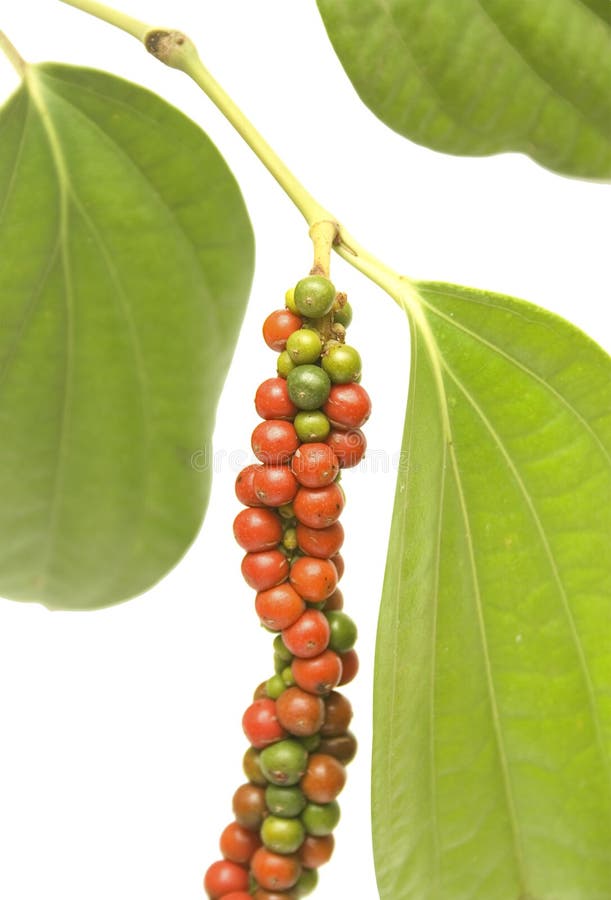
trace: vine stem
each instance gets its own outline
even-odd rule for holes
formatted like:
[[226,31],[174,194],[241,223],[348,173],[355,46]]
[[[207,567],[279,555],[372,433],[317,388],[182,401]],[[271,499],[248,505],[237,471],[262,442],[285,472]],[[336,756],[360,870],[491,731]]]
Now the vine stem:
[[26,76],[27,64],[4,32],[0,31],[0,48],[17,73],[22,78]]
[[115,10],[96,0],[60,0],[71,6],[93,15],[127,32],[143,43],[148,51],[166,65],[181,70],[194,81],[217,107],[241,136],[302,214],[308,224],[314,247],[314,265],[312,271],[328,275],[330,258],[332,250],[389,294],[406,313],[427,332],[428,328],[422,309],[422,301],[415,282],[393,270],[362,247],[346,230],[342,224],[311,195],[271,147],[204,65],[193,42],[181,32],[153,27]]

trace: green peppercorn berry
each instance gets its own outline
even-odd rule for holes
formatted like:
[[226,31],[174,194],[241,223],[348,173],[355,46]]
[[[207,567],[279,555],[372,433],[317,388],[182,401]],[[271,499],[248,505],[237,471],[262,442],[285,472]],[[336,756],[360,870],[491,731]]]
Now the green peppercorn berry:
[[277,699],[286,688],[286,685],[280,674],[277,673],[266,681],[266,691],[267,697],[274,700]]
[[294,293],[294,288],[291,288],[286,291],[285,296],[285,304],[288,309],[293,313],[297,315],[299,314],[297,308],[295,304]]
[[282,543],[284,547],[287,551],[291,551],[295,550],[298,546],[297,533],[295,528],[291,527],[286,529],[283,536]]
[[299,816],[305,807],[307,802],[304,794],[298,786],[290,786],[286,787],[270,784],[267,788],[265,794],[266,806],[271,814],[279,817],[288,818]]
[[357,350],[353,347],[349,345],[336,343],[338,344],[332,344],[322,358],[322,366],[332,382],[338,384],[342,384],[356,381],[360,378],[362,366],[361,357]]
[[273,659],[274,663],[274,672],[277,674],[282,675],[282,673],[286,667],[287,663],[278,653],[274,653]]
[[357,638],[357,627],[355,623],[344,611],[332,610],[325,613],[330,629],[329,648],[338,653],[343,653],[353,648]]
[[303,869],[301,874],[293,889],[296,895],[300,898],[311,894],[317,886],[319,877],[317,869]]
[[330,834],[334,830],[338,823],[340,818],[340,808],[336,800],[329,803],[323,804],[308,803],[301,815],[301,819],[308,834],[315,836],[324,836]]
[[298,782],[306,770],[308,757],[306,749],[296,740],[286,739],[270,744],[261,751],[259,758],[262,772],[270,783],[280,785],[292,785]]
[[284,681],[287,687],[295,686],[296,682],[292,671],[292,667],[289,665],[284,668],[280,674]]
[[331,310],[336,294],[333,284],[326,277],[314,275],[301,279],[294,288],[294,301],[299,314],[313,318],[324,316]]
[[309,754],[317,750],[321,742],[321,738],[320,733],[316,732],[318,733],[298,738]]
[[317,331],[309,328],[301,328],[291,334],[287,340],[286,346],[286,350],[293,361],[297,364],[302,364],[315,363],[319,358],[322,351],[323,343]]
[[268,815],[263,822],[260,831],[260,837],[266,847],[273,852],[281,854],[292,854],[301,846],[305,837],[305,830],[301,821],[297,818],[283,818],[272,815]]
[[284,350],[279,355],[277,361],[277,372],[279,376],[286,379],[291,371],[295,368],[295,364],[286,350]]
[[336,309],[333,316],[335,322],[342,325],[346,328],[350,325],[353,315],[352,307],[347,300],[343,305]]
[[288,503],[281,506],[276,509],[278,513],[284,520],[290,519],[295,517],[294,508],[292,503]]
[[273,642],[274,655],[286,663],[291,663],[293,656],[284,643],[281,634],[277,634]]
[[320,410],[302,411],[297,414],[293,423],[299,438],[302,442],[321,442],[325,441],[329,434],[331,429],[330,423],[326,415]]
[[322,406],[328,398],[331,384],[329,374],[317,365],[306,364],[297,366],[290,371],[287,376],[288,393],[293,403],[301,410],[315,410]]

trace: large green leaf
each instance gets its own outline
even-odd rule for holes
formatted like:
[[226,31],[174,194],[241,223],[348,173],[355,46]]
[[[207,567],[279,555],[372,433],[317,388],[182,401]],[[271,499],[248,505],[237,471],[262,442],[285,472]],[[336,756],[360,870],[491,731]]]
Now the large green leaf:
[[362,100],[390,127],[417,142],[443,152],[464,155],[484,155],[504,151],[521,151],[550,168],[566,174],[595,178],[611,178],[611,2],[605,0],[383,0],[317,0],[333,46]]
[[611,793],[609,757],[611,718],[611,360],[597,345],[564,320],[522,301],[449,285],[423,282],[412,326],[413,357],[401,470],[399,474],[376,654],[373,781],[374,844],[381,897],[387,900],[602,900],[611,896]]
[[197,463],[206,458],[218,398],[241,322],[253,268],[253,238],[242,198],[230,171],[208,138],[183,115],[146,90],[101,72],[48,64],[29,68],[23,85],[7,104],[0,117],[0,536],[0,594],[14,599],[39,601],[53,608],[92,608],[122,600],[150,587],[182,556],[201,524],[209,491],[210,469]]

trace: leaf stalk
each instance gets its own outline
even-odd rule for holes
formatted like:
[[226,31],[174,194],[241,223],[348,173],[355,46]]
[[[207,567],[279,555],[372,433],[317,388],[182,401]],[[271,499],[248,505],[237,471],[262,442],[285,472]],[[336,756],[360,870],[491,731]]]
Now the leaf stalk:
[[17,73],[22,78],[24,78],[27,70],[27,63],[21,56],[15,47],[4,32],[0,31],[0,48]]

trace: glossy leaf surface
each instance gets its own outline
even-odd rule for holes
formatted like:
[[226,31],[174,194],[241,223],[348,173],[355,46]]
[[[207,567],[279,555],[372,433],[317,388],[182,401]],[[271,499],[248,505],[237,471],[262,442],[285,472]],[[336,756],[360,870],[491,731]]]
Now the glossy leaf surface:
[[205,464],[217,403],[245,307],[253,266],[253,238],[242,198],[230,171],[208,138],[182,114],[142,88],[100,72],[47,64],[29,68],[24,84],[2,110],[0,121],[0,588],[0,594],[15,599],[41,602],[53,608],[91,608],[121,601],[150,587],[181,557],[199,529],[208,497],[210,472]]
[[379,0],[318,0],[318,5],[334,48],[362,100],[387,126],[417,142],[443,152],[462,155],[484,155],[506,151],[520,151],[559,173],[605,180],[611,178],[611,4],[605,0]]
[[377,642],[375,688],[373,784],[374,842],[381,900],[570,900],[611,897],[611,794],[610,790],[611,684],[611,359],[595,344],[569,323],[526,302],[449,285],[421,284],[422,314],[413,326],[413,353],[408,409]]

